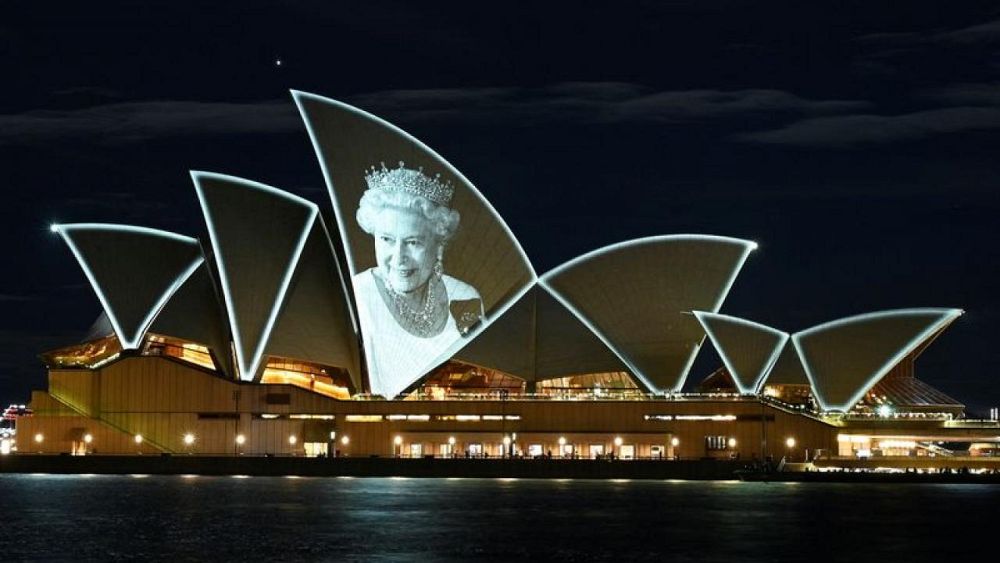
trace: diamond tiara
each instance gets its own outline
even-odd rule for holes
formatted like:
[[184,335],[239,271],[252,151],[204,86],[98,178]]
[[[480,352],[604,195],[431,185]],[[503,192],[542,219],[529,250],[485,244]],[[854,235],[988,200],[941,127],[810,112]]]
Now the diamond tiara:
[[379,169],[373,165],[364,177],[369,189],[376,189],[385,192],[403,192],[421,196],[441,206],[449,206],[454,192],[454,188],[450,181],[442,181],[438,173],[432,178],[423,173],[422,167],[417,169],[405,168],[404,162],[400,161],[397,168],[388,169],[383,161]]

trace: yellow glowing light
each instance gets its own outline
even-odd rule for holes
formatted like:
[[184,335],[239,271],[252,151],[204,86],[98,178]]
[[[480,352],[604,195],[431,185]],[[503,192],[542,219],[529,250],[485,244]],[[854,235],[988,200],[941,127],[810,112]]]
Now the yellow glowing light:
[[620,447],[623,443],[623,439],[619,436],[614,437],[614,443],[616,447]]
[[83,441],[88,444],[92,443],[93,439],[92,435],[88,433],[83,436]]
[[796,444],[796,441],[794,437],[788,437],[785,442],[787,448],[794,448]]
[[402,437],[397,435],[394,439],[394,443],[396,446],[400,446],[401,445],[403,441]]
[[511,440],[510,436],[504,436],[503,438],[503,442],[504,446],[510,446],[511,442]]
[[136,444],[142,444],[143,440],[143,436],[140,434],[138,434],[134,436],[134,440]]
[[294,446],[297,442],[297,438],[295,435],[291,435],[288,440],[290,445]]
[[559,445],[561,446],[565,446],[566,442],[566,438],[562,436],[560,436],[558,440]]
[[348,436],[346,435],[344,435],[341,439],[341,443],[346,446],[347,445],[348,445],[350,441]]
[[679,438],[675,437],[674,436],[671,440],[671,444],[673,447],[677,447],[678,446],[680,442]]
[[728,442],[728,446],[731,448],[735,447],[737,444],[737,440],[734,438],[729,438]]
[[240,434],[236,436],[236,443],[240,445],[244,444],[246,439],[244,435]]
[[184,435],[183,441],[185,445],[189,445],[189,446],[193,444],[195,440],[195,436],[193,434],[189,433]]
[[39,433],[35,434],[34,439],[36,443],[40,443],[43,442],[44,438],[43,434]]
[[454,436],[450,436],[448,439],[448,442],[450,446],[454,446],[456,442],[456,440]]

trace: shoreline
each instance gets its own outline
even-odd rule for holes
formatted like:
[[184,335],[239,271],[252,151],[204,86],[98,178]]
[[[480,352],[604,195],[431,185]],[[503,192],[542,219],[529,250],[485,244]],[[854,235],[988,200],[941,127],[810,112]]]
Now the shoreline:
[[964,483],[1000,484],[1000,473],[891,473],[843,471],[800,471],[764,472],[745,470],[745,462],[722,460],[613,460],[571,459],[531,459],[349,458],[256,457],[169,455],[100,455],[78,456],[29,454],[0,456],[0,474],[103,474],[112,475],[145,474],[155,475],[353,477],[472,478],[683,480],[702,481],[734,481],[789,483]]

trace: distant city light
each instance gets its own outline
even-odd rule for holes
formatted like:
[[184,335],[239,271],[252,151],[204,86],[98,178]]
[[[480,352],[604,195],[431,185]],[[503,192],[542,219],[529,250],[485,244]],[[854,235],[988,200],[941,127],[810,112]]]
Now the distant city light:
[[878,415],[882,417],[890,417],[893,413],[893,409],[888,405],[880,405],[877,410]]

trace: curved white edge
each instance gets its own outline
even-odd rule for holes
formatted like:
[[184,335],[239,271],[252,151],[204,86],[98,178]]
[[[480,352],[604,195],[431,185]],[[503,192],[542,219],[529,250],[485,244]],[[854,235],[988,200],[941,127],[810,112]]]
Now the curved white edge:
[[348,292],[352,286],[348,284],[348,280],[345,279],[343,270],[340,265],[332,238],[324,221],[320,215],[317,223],[321,228],[321,232],[337,272],[340,283],[340,289],[346,305],[354,334],[359,334],[359,323],[353,306],[351,305]]
[[440,155],[421,141],[400,128],[368,112],[342,102],[321,96],[292,89],[290,92],[303,120],[321,168],[331,202],[335,211],[351,277],[357,274],[346,230],[350,218],[344,215],[335,196],[333,182],[310,120],[302,104],[302,100],[308,99],[321,103],[334,106],[367,119],[396,133],[439,161],[443,167],[469,187],[471,191],[492,214],[494,218],[502,227],[519,252],[523,261],[527,266],[533,281],[538,277],[530,260],[520,242],[503,219],[489,201],[464,175]]
[[[781,331],[759,323],[745,319],[722,314],[702,311],[692,311],[700,323],[719,354],[726,368],[733,376],[733,380],[741,394],[753,394],[757,393],[766,376],[776,362],[780,353],[790,336],[787,332]],[[761,366],[760,372],[753,379],[752,387],[744,387],[738,379],[737,372],[733,366],[730,359],[710,326],[712,319],[744,326],[747,328],[766,333],[778,337],[777,344],[765,364]]]
[[[197,239],[162,230],[126,225],[99,223],[76,223],[72,224],[51,225],[50,230],[60,235],[66,243],[84,272],[91,286],[95,292],[118,338],[123,349],[130,350],[137,349],[141,343],[146,332],[166,303],[197,269],[204,261]],[[127,335],[121,326],[110,304],[104,291],[100,286],[83,253],[73,240],[71,234],[75,231],[100,231],[117,232],[164,238],[196,246],[198,255],[171,283],[156,301],[139,326],[135,334]]]
[[[856,404],[872,386],[873,386],[907,355],[920,345],[923,341],[948,325],[964,313],[962,309],[946,308],[911,308],[876,312],[847,317],[822,324],[793,334],[791,339],[807,376],[817,402],[824,411],[837,411],[846,412]],[[940,315],[939,319],[904,345],[863,384],[847,402],[839,404],[832,404],[825,399],[817,385],[817,380],[807,359],[801,343],[803,337],[852,324],[863,323],[873,320],[919,314],[919,315]]]
[[49,228],[51,232],[62,234],[78,230],[122,232],[138,234],[170,239],[189,244],[198,245],[199,241],[195,238],[168,231],[139,226],[109,223],[72,223],[68,224],[52,224]]
[[617,251],[622,249],[667,241],[683,241],[688,240],[721,242],[745,246],[744,260],[748,254],[758,247],[757,242],[736,238],[716,235],[694,234],[674,234],[672,235],[658,235],[633,239],[611,244],[588,252],[570,260],[543,274],[540,278],[547,280],[563,272],[602,255]]
[[[225,304],[235,345],[240,380],[253,381],[280,310],[284,304],[286,294],[316,218],[319,214],[318,206],[310,201],[279,189],[249,180],[228,175],[198,171],[191,171],[191,175],[206,224],[218,266]],[[225,253],[219,243],[218,235],[206,202],[201,183],[202,179],[216,180],[264,192],[269,195],[282,198],[309,209],[309,215],[284,272],[280,285],[257,346],[248,357],[244,348],[237,320],[237,313],[233,302],[228,269],[225,263]]]
[[629,360],[627,356],[620,351],[612,344],[611,340],[586,317],[558,292],[548,285],[546,279],[540,278],[536,283],[545,289],[548,293],[568,310],[602,342],[630,370],[635,378],[650,392],[662,392],[659,388],[651,383],[639,369]]
[[633,373],[649,390],[660,392],[679,393],[685,384],[691,368],[704,341],[704,337],[693,347],[678,379],[673,388],[665,390],[651,384],[649,378],[635,367],[619,349],[595,326],[571,304],[549,285],[550,280],[564,272],[600,256],[628,248],[674,241],[711,241],[743,246],[743,251],[727,282],[715,302],[712,312],[717,312],[722,305],[750,253],[757,248],[757,243],[743,239],[713,235],[691,234],[676,234],[652,236],[615,243],[586,253],[563,264],[543,274],[539,279],[539,284],[546,288],[549,292],[575,315],[625,363]]

